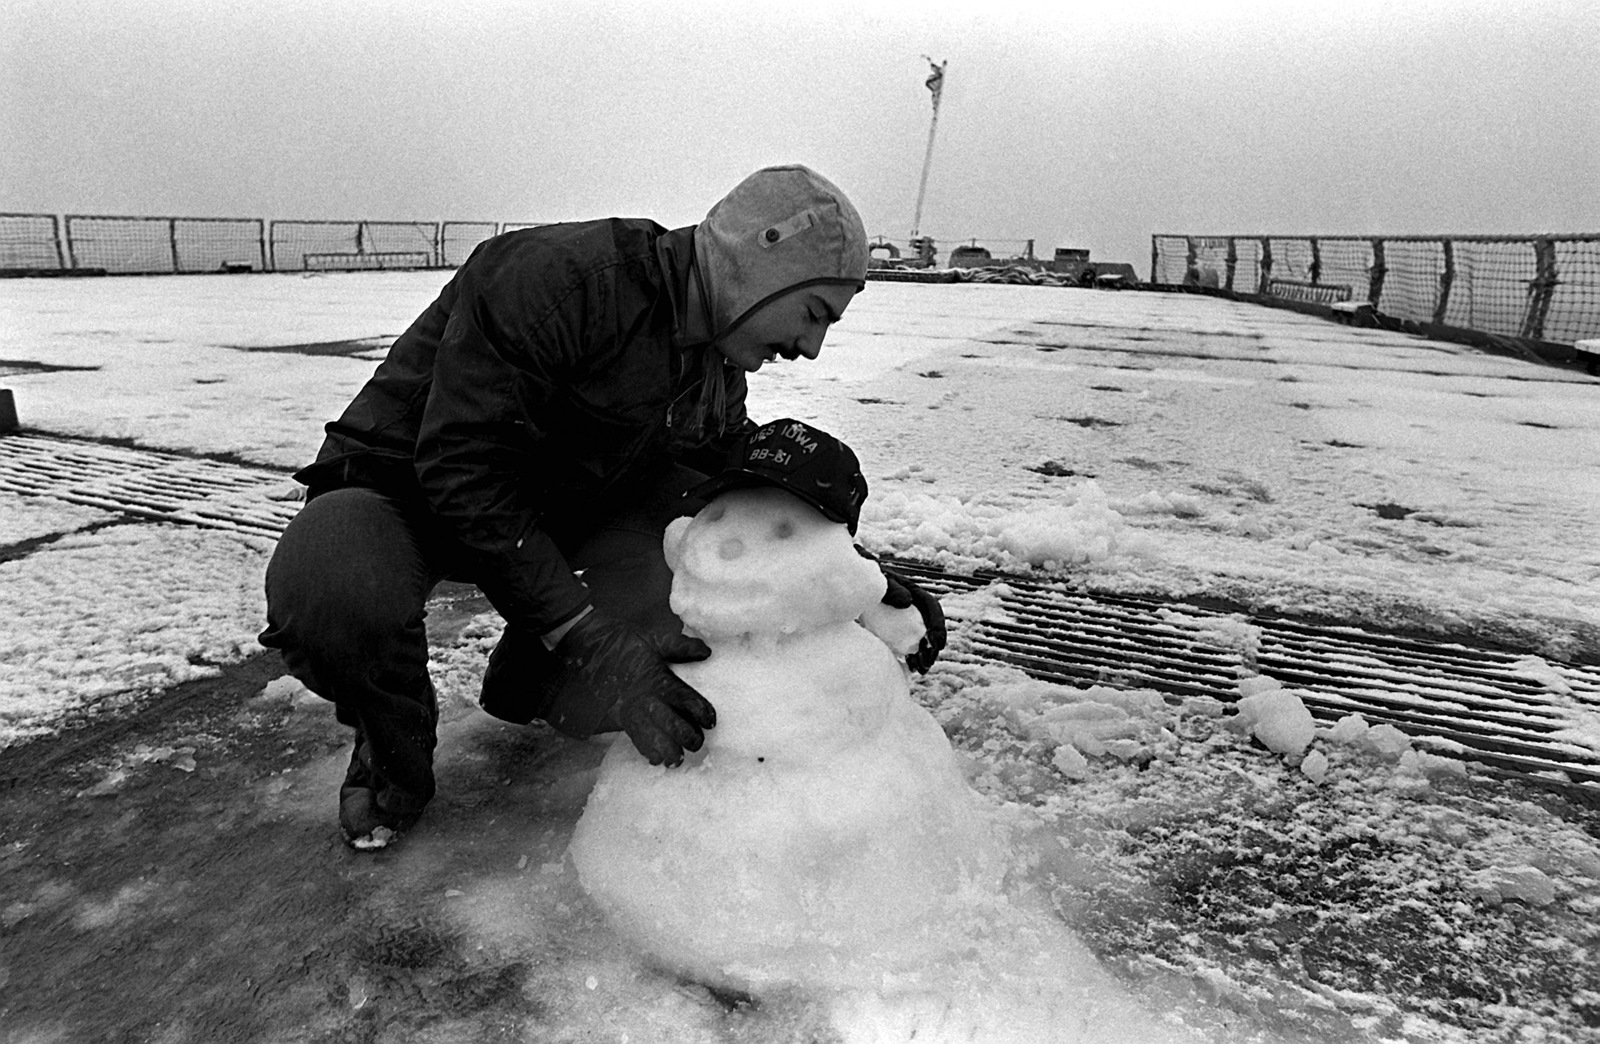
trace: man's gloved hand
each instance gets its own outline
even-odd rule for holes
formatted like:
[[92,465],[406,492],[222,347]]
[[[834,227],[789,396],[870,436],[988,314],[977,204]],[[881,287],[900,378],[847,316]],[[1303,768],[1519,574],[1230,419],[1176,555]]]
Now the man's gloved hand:
[[699,751],[704,739],[703,730],[715,726],[715,710],[707,700],[668,669],[668,664],[702,661],[711,655],[705,643],[683,635],[663,636],[642,633],[630,625],[593,611],[573,625],[553,650],[559,664],[546,683],[551,704],[559,706],[590,706],[599,717],[608,707],[640,753],[654,765],[680,765],[686,751]]
[[926,632],[916,651],[906,656],[906,663],[919,674],[926,674],[946,644],[947,633],[944,615],[938,599],[903,575],[880,566],[887,582],[887,589],[882,599],[883,603],[897,609],[916,607],[922,618]]

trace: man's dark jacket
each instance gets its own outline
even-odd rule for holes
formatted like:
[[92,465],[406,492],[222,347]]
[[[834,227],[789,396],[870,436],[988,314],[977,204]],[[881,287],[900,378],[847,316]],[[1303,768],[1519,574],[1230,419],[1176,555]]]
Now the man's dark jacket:
[[610,219],[536,227],[504,234],[480,244],[435,301],[394,343],[386,358],[337,421],[331,422],[316,461],[296,475],[312,496],[349,485],[376,488],[422,509],[444,523],[466,551],[466,576],[479,585],[504,618],[540,634],[576,615],[589,601],[549,532],[617,506],[640,475],[698,453],[695,463],[711,470],[747,427],[744,374],[730,368],[724,434],[712,439],[684,430],[683,413],[699,393],[704,365],[721,365],[721,357],[703,345],[684,343],[690,309],[704,308],[692,270],[692,227],[669,232],[648,219]]

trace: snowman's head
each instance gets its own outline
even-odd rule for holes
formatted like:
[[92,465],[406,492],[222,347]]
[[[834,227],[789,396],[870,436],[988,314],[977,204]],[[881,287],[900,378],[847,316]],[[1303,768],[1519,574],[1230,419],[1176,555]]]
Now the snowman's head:
[[729,639],[749,634],[768,638],[807,632],[825,625],[853,620],[882,598],[886,582],[877,564],[857,554],[845,524],[828,520],[818,509],[775,485],[734,488],[717,497],[692,518],[675,519],[665,531],[664,555],[674,574],[670,605],[690,631],[708,640]]

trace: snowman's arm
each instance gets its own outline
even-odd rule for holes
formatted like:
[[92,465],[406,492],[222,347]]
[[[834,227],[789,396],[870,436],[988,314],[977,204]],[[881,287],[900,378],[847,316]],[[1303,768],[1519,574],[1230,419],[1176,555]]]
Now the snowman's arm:
[[925,675],[947,643],[947,631],[942,607],[937,598],[902,574],[882,566],[876,556],[856,544],[858,554],[877,563],[885,578],[886,590],[882,600],[862,615],[860,623],[906,659],[907,666]]
[[918,650],[927,633],[920,614],[913,608],[896,608],[880,601],[872,606],[858,618],[860,625],[884,642],[898,657],[907,658]]

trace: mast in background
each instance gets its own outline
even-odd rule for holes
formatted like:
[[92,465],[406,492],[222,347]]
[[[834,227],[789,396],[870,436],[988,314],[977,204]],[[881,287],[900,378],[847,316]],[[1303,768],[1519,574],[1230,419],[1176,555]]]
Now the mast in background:
[[928,242],[926,251],[921,242],[920,223],[931,159],[947,62],[936,63],[929,56],[923,55],[933,71],[924,83],[932,93],[932,103],[933,109],[923,166],[921,173],[911,236],[913,249],[930,264],[932,259],[932,243]]

